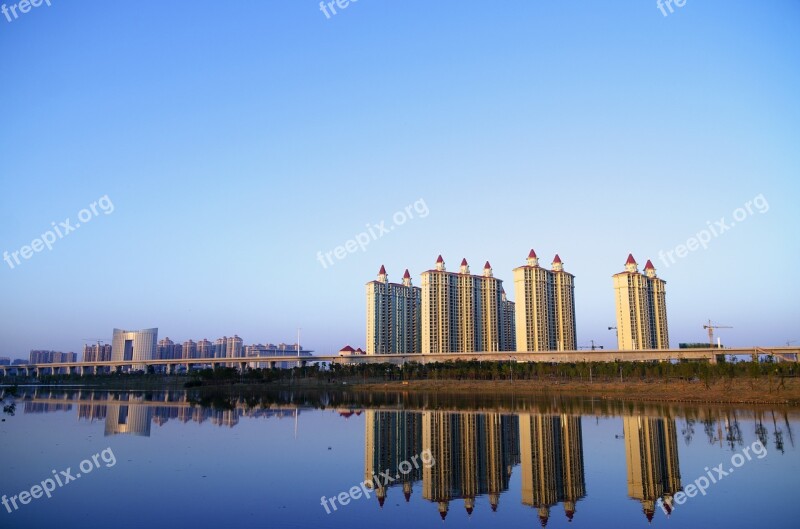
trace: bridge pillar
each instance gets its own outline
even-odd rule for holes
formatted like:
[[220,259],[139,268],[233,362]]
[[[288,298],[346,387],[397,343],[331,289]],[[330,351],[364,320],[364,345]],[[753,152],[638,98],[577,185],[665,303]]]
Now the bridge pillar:
[[300,363],[301,367],[305,367],[307,366],[307,362],[306,360],[302,360]]
[[270,361],[269,364],[269,368],[271,369],[275,369],[277,364],[278,363],[274,361]]
[[244,374],[247,366],[247,363],[245,362],[240,362],[239,367],[240,373],[243,374]]

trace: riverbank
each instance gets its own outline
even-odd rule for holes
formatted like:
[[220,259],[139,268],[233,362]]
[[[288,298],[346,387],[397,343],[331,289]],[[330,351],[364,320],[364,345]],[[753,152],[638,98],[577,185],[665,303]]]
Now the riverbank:
[[762,377],[749,379],[695,380],[666,379],[584,380],[562,379],[482,380],[434,380],[386,381],[378,379],[351,378],[341,379],[299,378],[270,381],[228,380],[201,381],[187,376],[144,376],[140,377],[93,377],[87,380],[66,380],[55,383],[19,382],[20,386],[44,386],[77,389],[127,391],[174,390],[192,389],[201,391],[222,389],[250,392],[282,390],[343,390],[359,394],[409,392],[458,396],[463,395],[492,395],[590,397],[603,399],[645,402],[746,404],[777,404],[800,408],[800,378],[788,377]]
[[590,382],[586,381],[559,381],[523,380],[513,381],[419,380],[403,382],[359,383],[352,385],[351,389],[362,392],[403,391],[456,394],[508,394],[581,396],[615,400],[633,400],[647,402],[721,403],[736,404],[780,404],[800,407],[800,379],[793,378],[773,379],[762,378],[750,380],[731,380],[706,383],[702,381],[651,380]]

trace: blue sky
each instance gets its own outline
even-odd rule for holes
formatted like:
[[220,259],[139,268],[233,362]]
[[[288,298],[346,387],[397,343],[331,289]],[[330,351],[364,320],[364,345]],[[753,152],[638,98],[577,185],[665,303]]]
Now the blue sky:
[[[548,265],[556,251],[576,278],[578,342],[613,345],[614,303],[611,275],[621,270],[629,251],[642,264],[650,257],[667,283],[671,342],[703,341],[706,318],[735,327],[722,334],[726,345],[776,344],[800,339],[800,279],[793,269],[799,258],[800,186],[800,3],[790,0],[762,2],[689,2],[665,18],[652,2],[515,1],[490,3],[359,0],[328,20],[314,1],[214,2],[51,2],[9,21],[0,16],[0,101],[0,251],[16,252],[46,231],[106,195],[114,207],[14,267],[0,262],[0,356],[25,357],[31,348],[79,351],[84,339],[110,338],[112,328],[159,327],[159,335],[182,341],[238,334],[248,343],[292,341],[301,326],[304,345],[325,353],[345,345],[364,346],[364,286],[384,263],[393,281],[408,267],[416,283],[441,252],[451,270],[466,256],[476,273],[488,259],[514,299],[512,273],[533,247]],[[328,252],[421,198],[428,211],[325,269],[316,254]],[[666,266],[659,257],[717,221],[761,195],[766,212],[757,209],[707,244]]]

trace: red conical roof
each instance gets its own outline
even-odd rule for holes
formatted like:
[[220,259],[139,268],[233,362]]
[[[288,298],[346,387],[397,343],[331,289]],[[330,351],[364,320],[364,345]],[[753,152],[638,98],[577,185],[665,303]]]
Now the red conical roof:
[[632,264],[637,264],[632,254],[629,254],[629,255],[625,264],[627,265]]
[[468,264],[466,259],[464,258],[463,257],[461,264],[461,266],[467,266]]
[[438,263],[442,263],[444,262],[441,254],[440,254],[437,259],[436,262]]
[[651,260],[648,259],[644,268],[646,270],[650,269],[654,269],[654,267],[651,261]]
[[406,269],[404,274],[403,277],[405,279],[409,279],[411,277],[408,269]]
[[485,264],[484,269],[491,269],[491,266],[489,262],[487,261]]
[[534,250],[532,249],[531,249],[528,256],[529,259],[533,258],[537,258],[537,256]]
[[379,271],[379,275],[386,275],[386,271],[384,265],[381,265],[381,267]]
[[562,262],[558,254],[556,254],[554,258],[553,263],[562,263]]

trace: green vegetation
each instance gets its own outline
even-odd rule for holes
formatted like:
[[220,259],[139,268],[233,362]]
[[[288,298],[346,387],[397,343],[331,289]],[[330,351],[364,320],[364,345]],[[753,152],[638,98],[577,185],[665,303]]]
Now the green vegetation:
[[193,372],[183,375],[168,375],[140,372],[128,374],[119,373],[90,376],[68,375],[44,375],[38,381],[45,384],[96,383],[103,385],[134,382],[155,386],[168,383],[188,388],[224,384],[330,384],[420,380],[481,381],[518,380],[601,382],[619,382],[645,380],[665,380],[703,381],[707,386],[720,381],[768,379],[770,385],[781,382],[784,378],[798,376],[798,365],[794,363],[777,363],[768,357],[764,362],[722,362],[714,364],[693,361],[674,362],[639,362],[571,363],[451,361],[425,364],[410,362],[401,366],[388,363],[332,364],[328,370],[312,365],[290,369],[248,369],[243,373],[234,368],[220,367]]

